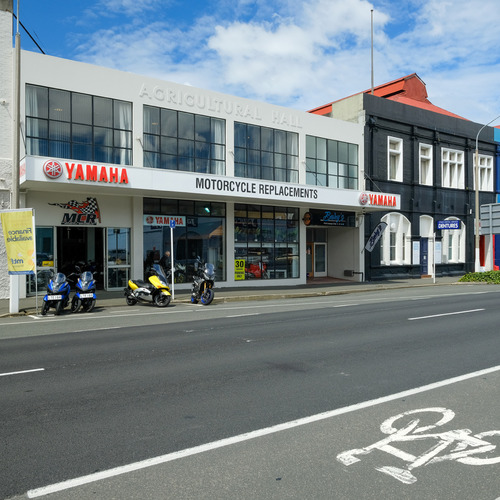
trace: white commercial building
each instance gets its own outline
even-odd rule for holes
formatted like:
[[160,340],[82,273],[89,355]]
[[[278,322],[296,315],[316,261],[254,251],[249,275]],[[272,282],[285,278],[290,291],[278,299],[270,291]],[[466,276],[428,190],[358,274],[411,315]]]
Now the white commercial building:
[[[51,269],[66,271],[79,262],[93,268],[103,289],[123,289],[129,277],[142,277],[146,266],[159,259],[170,247],[173,234],[174,261],[180,267],[179,280],[189,282],[197,256],[216,265],[217,286],[305,284],[308,277],[332,276],[360,280],[364,269],[364,242],[363,215],[368,210],[400,209],[400,196],[387,193],[371,193],[364,191],[363,126],[268,104],[27,51],[21,51],[20,103],[21,127],[19,185],[20,206],[35,208],[38,272],[41,285]],[[4,94],[0,95],[0,202],[5,210],[12,187],[13,97],[16,84],[13,63],[11,0],[0,2],[0,77]],[[5,261],[2,257],[0,272],[0,290],[5,292],[9,283]],[[27,293],[34,292],[34,282],[27,283]]]

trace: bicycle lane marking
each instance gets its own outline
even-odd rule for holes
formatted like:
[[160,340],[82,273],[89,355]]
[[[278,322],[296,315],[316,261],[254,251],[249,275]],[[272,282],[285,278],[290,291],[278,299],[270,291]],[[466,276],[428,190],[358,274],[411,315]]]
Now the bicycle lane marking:
[[[114,481],[113,488],[127,487],[128,481],[136,481],[137,475],[155,467],[171,467],[172,464],[200,456],[204,457],[196,461],[214,460],[208,456],[229,448],[246,446],[259,447],[254,443],[292,432],[296,432],[299,428],[303,433],[318,432],[306,430],[311,426],[323,425],[322,437],[310,439],[306,437],[304,441],[296,438],[281,440],[281,446],[285,457],[305,455],[308,460],[314,455],[313,451],[304,451],[316,442],[322,447],[328,446],[328,450],[321,453],[328,453],[331,474],[335,479],[334,484],[338,481],[343,465],[334,458],[352,448],[340,444],[340,440],[350,443],[364,441],[362,437],[349,434],[343,430],[348,427],[353,414],[363,411],[378,411],[383,415],[379,423],[391,419],[394,415],[399,416],[400,411],[382,409],[387,405],[395,406],[399,410],[401,402],[417,396],[427,397],[431,391],[446,389],[458,384],[495,374],[500,376],[500,365],[460,376],[349,406],[265,428],[161,456],[76,478],[28,491],[27,498],[37,498],[47,496],[54,499],[65,498],[56,494],[74,488],[84,488],[88,485],[93,495],[101,482]],[[332,436],[339,431],[330,432],[333,425],[337,429],[336,419],[342,417],[349,419],[336,439]],[[259,458],[255,459],[255,469],[266,463],[269,459]],[[202,478],[202,472],[196,464],[196,470],[191,473],[193,477]],[[414,460],[415,455],[402,453],[398,458]],[[212,477],[205,480],[216,488],[218,482]],[[169,490],[173,494],[172,498],[183,498],[182,493]],[[279,446],[271,445],[272,454],[278,455]],[[295,442],[297,450],[290,452],[285,449]],[[304,482],[302,465],[296,475]],[[244,451],[249,461],[256,455],[251,452]],[[417,404],[416,411],[430,406]],[[231,459],[226,467],[232,468]],[[133,479],[123,478],[134,474]],[[447,422],[453,412],[447,414]],[[213,468],[206,466],[207,472]],[[229,489],[234,493],[226,484],[223,488]],[[430,430],[424,426],[423,431]]]

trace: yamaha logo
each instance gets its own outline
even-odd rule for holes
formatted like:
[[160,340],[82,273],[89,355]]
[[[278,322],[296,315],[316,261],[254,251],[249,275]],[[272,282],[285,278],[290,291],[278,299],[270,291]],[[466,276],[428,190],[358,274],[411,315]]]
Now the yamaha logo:
[[60,177],[63,173],[63,168],[61,164],[57,161],[53,160],[49,160],[44,163],[43,167],[43,171],[46,176],[51,179],[56,179]]
[[369,199],[369,197],[367,193],[361,193],[359,199],[359,203],[364,206],[365,205],[368,203]]

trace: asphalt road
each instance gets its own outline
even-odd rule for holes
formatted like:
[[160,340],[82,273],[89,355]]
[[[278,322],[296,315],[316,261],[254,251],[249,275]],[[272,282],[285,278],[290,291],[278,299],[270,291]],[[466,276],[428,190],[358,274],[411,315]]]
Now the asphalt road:
[[[180,305],[164,311],[142,308],[99,311],[82,320],[70,317],[37,319],[13,318],[0,321],[0,328],[11,337],[0,341],[1,452],[0,457],[0,498],[7,498],[44,486],[214,442],[304,418],[349,407],[458,376],[500,365],[498,325],[498,292],[492,287],[441,287],[437,289],[393,291],[266,303],[242,303],[194,309]],[[385,492],[381,480],[400,487],[401,481],[373,466],[370,474],[352,483],[344,479],[367,468],[335,459],[343,451],[367,446],[380,440],[380,424],[389,417],[415,409],[443,407],[420,398],[417,406],[395,405],[344,417],[334,414],[320,423],[306,424],[273,436],[273,443],[257,440],[218,449],[216,457],[192,455],[188,461],[169,461],[172,468],[131,488],[129,474],[114,478],[115,483],[91,483],[91,492],[75,489],[64,491],[59,498],[112,498],[151,498],[197,498],[192,489],[199,483],[198,498],[379,498],[376,487]],[[449,406],[459,404],[468,426],[480,432],[500,429],[499,395],[493,374],[488,374],[489,383],[477,389],[476,378],[438,389]],[[243,497],[235,494],[248,477],[262,477],[252,473],[273,460],[285,470],[307,470],[306,491],[293,486],[295,481],[282,482],[278,468],[271,484],[258,482]],[[463,471],[453,469],[444,482],[474,489],[487,480],[486,496],[470,496],[492,500],[500,496],[499,466],[494,463],[475,468],[466,485],[449,480]],[[452,489],[450,495],[434,498],[469,498]],[[331,480],[337,476],[338,496],[332,495]],[[429,481],[440,486],[440,468]],[[397,498],[433,498],[400,494]],[[265,447],[250,451],[243,446],[255,447],[257,442]],[[417,487],[430,486],[422,478]],[[286,433],[300,431],[292,440]],[[299,451],[307,448],[306,461]],[[120,495],[119,484],[127,487]],[[228,476],[240,480],[232,484]]]

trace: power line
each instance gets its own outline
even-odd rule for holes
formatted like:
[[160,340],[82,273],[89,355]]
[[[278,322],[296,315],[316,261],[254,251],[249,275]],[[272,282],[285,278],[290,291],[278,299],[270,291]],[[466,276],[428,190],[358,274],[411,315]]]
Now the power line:
[[[20,25],[26,33],[31,39],[41,52],[41,53],[45,55],[45,53],[44,51],[36,41],[31,34],[26,28],[20,20],[19,23]],[[17,17],[16,14],[13,14],[14,17],[17,21]]]

